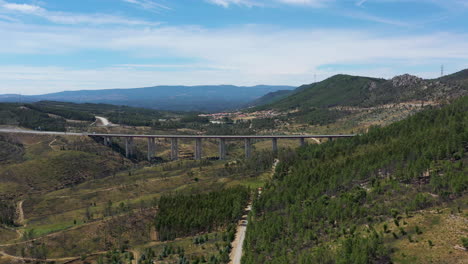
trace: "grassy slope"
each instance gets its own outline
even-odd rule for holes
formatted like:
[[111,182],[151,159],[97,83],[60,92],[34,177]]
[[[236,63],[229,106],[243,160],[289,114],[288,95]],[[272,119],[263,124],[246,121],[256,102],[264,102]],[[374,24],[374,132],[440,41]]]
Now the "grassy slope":
[[[16,162],[11,162],[0,167],[0,178],[3,183],[2,186],[9,186],[9,188],[0,188],[0,195],[16,195],[25,194],[29,192],[38,192],[57,189],[83,182],[87,180],[108,176],[117,171],[123,167],[122,160],[108,149],[95,143],[91,140],[86,138],[70,138],[40,137],[23,137],[19,136],[15,140],[21,142],[24,151],[20,158],[16,157]],[[61,149],[61,144],[69,144],[70,147],[76,146],[77,150],[71,149],[65,150]],[[10,140],[1,142],[11,145]]]

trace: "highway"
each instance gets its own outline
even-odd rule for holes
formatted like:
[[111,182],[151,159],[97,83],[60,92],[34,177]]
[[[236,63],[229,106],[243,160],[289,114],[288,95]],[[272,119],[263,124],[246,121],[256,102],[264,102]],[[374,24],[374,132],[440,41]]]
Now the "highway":
[[48,135],[75,136],[86,136],[109,137],[138,138],[171,138],[190,139],[194,139],[198,138],[207,139],[211,138],[220,139],[271,139],[275,138],[280,139],[323,138],[347,138],[351,137],[356,136],[355,134],[333,135],[159,135],[127,134],[116,134],[94,133],[83,132],[83,133],[64,132],[44,131],[29,130],[17,129],[0,129],[0,133],[21,134]]

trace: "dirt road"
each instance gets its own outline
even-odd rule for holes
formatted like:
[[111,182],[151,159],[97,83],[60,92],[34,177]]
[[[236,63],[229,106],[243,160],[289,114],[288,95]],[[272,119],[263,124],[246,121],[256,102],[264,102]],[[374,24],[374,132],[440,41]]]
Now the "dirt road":
[[[238,224],[235,239],[232,243],[232,249],[230,255],[230,264],[240,264],[243,253],[243,245],[247,228],[248,222],[247,217],[252,208],[252,203],[251,201],[247,207],[246,206],[245,212]],[[274,174],[279,161],[280,160],[276,159],[275,160],[272,167],[271,176]],[[258,191],[258,195],[260,196],[262,191],[260,188]]]
[[18,215],[17,224],[22,225],[24,225],[24,215],[23,206],[24,200],[22,200],[17,203],[17,213]]
[[239,222],[237,230],[235,239],[232,243],[232,250],[230,254],[230,260],[231,258],[230,264],[240,264],[241,262],[242,255],[243,251],[243,245],[247,228],[248,221],[247,218],[248,213],[251,211],[251,204],[249,204],[245,211],[246,214],[242,216],[242,218]]

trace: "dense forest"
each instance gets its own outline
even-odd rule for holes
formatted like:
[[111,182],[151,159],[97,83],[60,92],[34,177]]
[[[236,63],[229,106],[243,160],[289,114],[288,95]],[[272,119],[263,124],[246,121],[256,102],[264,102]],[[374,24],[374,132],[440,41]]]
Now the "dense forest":
[[66,122],[64,118],[60,117],[52,117],[45,113],[32,109],[20,104],[10,103],[2,103],[0,106],[0,124],[5,125],[19,126],[33,129],[38,130],[65,131],[65,126]]
[[6,200],[0,200],[0,226],[4,225],[9,226],[13,226],[14,224],[15,214],[16,216],[15,208],[12,203]]
[[49,113],[69,119],[88,121],[95,121],[95,115],[102,115],[108,118],[111,122],[116,123],[134,126],[150,126],[155,124],[159,119],[167,117],[168,112],[158,111],[150,109],[104,104],[96,104],[86,103],[82,104],[62,102],[44,101],[26,105],[29,109],[34,109],[41,112]]
[[287,117],[288,119],[293,118],[298,122],[313,125],[325,125],[330,124],[335,122],[339,119],[350,113],[346,111],[332,110],[324,108],[311,108],[309,109],[304,109],[297,112],[288,114]]
[[56,115],[68,119],[88,121],[94,121],[95,119],[94,115],[90,113],[83,111],[68,108],[67,102],[62,108],[61,105],[63,103],[43,102],[39,102],[34,104],[26,104],[25,106],[30,109],[36,110],[43,113],[48,113]]
[[227,227],[229,224],[234,223],[242,216],[243,211],[247,204],[250,196],[250,190],[244,187],[237,187],[205,194],[187,195],[174,195],[161,197],[158,204],[158,212],[155,220],[155,224],[159,237],[160,241],[172,240],[179,237],[184,237],[205,232],[211,232],[223,227]]
[[468,97],[464,97],[452,104],[439,109],[429,109],[404,120],[383,128],[373,127],[367,133],[354,138],[337,140],[318,145],[309,145],[295,152],[291,150],[280,153],[280,162],[273,180],[267,184],[261,197],[255,200],[244,246],[245,252],[242,263],[390,263],[390,250],[383,239],[407,235],[402,226],[398,234],[392,234],[373,228],[386,219],[394,219],[395,226],[399,226],[400,215],[406,214],[466,195],[468,187],[468,169],[466,165],[468,149]]

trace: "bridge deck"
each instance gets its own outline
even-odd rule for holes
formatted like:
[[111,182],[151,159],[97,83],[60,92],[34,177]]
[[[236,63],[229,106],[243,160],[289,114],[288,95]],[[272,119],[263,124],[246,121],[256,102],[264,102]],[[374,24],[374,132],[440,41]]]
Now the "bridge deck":
[[47,135],[52,135],[75,136],[86,136],[109,137],[139,138],[170,138],[191,139],[195,139],[199,138],[204,139],[214,138],[219,139],[219,138],[228,139],[244,139],[248,138],[253,139],[270,139],[274,138],[283,139],[289,139],[312,138],[346,138],[355,136],[354,134],[334,135],[153,135],[131,134],[116,134],[94,133],[80,133],[64,132],[42,131],[29,130],[13,129],[0,129],[0,133],[19,133],[24,134]]

